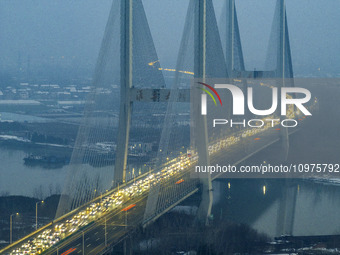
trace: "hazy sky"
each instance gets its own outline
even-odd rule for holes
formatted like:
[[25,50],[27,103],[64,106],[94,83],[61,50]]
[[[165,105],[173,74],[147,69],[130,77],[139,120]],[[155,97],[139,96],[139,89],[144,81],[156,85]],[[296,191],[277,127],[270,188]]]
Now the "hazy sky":
[[[19,57],[24,64],[30,58],[32,68],[39,65],[55,64],[72,68],[74,66],[85,68],[92,70],[97,56],[112,0],[0,0],[0,66],[5,70],[9,67],[18,67]],[[340,20],[339,16],[340,8],[340,0],[286,0],[294,68],[298,73],[302,71],[313,73],[319,68],[324,71],[340,73]],[[155,44],[161,63],[165,67],[174,68],[188,4],[188,0],[143,0]],[[241,36],[247,69],[262,67],[265,55],[274,11],[275,0],[237,0],[237,4]],[[224,0],[214,0],[218,21]]]

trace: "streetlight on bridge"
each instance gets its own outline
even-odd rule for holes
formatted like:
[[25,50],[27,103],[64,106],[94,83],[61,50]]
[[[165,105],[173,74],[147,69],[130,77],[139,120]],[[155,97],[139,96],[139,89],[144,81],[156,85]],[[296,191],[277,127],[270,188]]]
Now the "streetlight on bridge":
[[10,245],[12,242],[12,231],[13,233],[12,226],[12,221],[13,223],[12,217],[16,215],[19,215],[19,213],[13,213],[15,214],[11,214],[10,217]]
[[41,201],[36,202],[36,231],[38,228],[38,204],[41,204],[39,203],[43,204],[45,202],[43,200]]
[[105,248],[107,245],[107,219],[105,216],[105,225],[104,230],[105,232],[104,231],[105,241]]
[[85,255],[85,235],[83,230],[82,233],[82,254]]

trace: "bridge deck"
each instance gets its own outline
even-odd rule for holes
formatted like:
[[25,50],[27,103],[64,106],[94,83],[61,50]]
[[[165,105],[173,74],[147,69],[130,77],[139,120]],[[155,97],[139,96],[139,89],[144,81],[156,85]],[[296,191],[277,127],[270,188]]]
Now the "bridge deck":
[[[77,226],[74,232],[64,236],[62,240],[58,242],[49,249],[43,252],[45,254],[61,254],[72,248],[76,248],[75,252],[79,253],[82,251],[83,235],[84,233],[84,246],[85,254],[95,254],[106,249],[105,242],[105,220],[106,224],[107,238],[106,243],[110,245],[114,244],[121,240],[131,230],[142,223],[149,224],[171,209],[186,198],[198,191],[197,183],[197,179],[191,178],[190,173],[193,167],[188,165],[185,169],[176,171],[173,175],[168,173],[162,180],[160,176],[156,178],[154,173],[154,179],[149,178],[150,173],[146,173],[136,178],[135,182],[142,186],[152,182],[156,183],[156,180],[162,181],[164,187],[163,192],[171,192],[174,186],[189,182],[193,182],[195,185],[188,186],[184,193],[173,199],[168,201],[163,208],[157,212],[147,222],[143,222],[144,211],[150,186],[148,186],[140,193],[126,196],[120,205],[113,208],[106,212],[99,212],[99,214],[84,226]],[[70,224],[66,222],[73,219],[93,204],[99,204],[103,207],[103,202],[106,198],[114,196],[119,190],[114,189],[79,208],[58,219],[35,232],[30,235],[25,237],[0,251],[1,254],[10,254],[11,251],[17,251],[25,249],[23,246],[40,236],[48,230],[53,229],[61,224]],[[244,154],[244,144],[254,139],[253,135],[244,139],[242,143],[237,144],[216,152],[211,152],[212,163],[217,162],[222,163],[238,164],[250,156]],[[273,139],[272,135],[256,134],[256,137],[260,137],[257,144],[258,149],[253,152],[252,155],[278,141],[280,139]],[[133,180],[120,187],[120,192],[136,185]],[[125,211],[121,210],[133,204],[137,205]],[[214,175],[213,180],[221,176]],[[275,128],[268,133],[275,133]],[[183,180],[181,183],[177,184],[179,180]]]

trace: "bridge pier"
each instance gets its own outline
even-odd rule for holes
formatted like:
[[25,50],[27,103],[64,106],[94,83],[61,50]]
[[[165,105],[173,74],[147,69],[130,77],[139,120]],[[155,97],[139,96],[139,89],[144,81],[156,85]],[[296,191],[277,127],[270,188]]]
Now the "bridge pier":
[[126,238],[125,238],[123,246],[123,249],[124,255],[131,255],[133,254],[133,250],[131,236],[130,236]]
[[277,217],[276,236],[287,235],[293,235],[293,231],[295,215],[296,202],[297,198],[297,187],[289,180],[287,180],[286,184],[282,192],[279,202]]

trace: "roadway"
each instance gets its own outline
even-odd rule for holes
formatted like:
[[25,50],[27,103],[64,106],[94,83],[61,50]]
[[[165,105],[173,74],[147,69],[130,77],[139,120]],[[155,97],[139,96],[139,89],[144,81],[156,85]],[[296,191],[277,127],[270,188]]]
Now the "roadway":
[[[78,231],[70,237],[60,242],[57,245],[42,253],[48,255],[62,255],[63,253],[70,254],[97,254],[104,251],[109,245],[115,244],[122,240],[129,232],[139,226],[143,221],[146,204],[148,196],[148,192],[145,193],[124,203],[114,211],[100,217],[97,221]],[[190,181],[188,171],[184,172],[180,172],[169,179],[165,180],[162,186],[165,188],[162,190],[163,194],[171,194],[175,188]],[[168,205],[173,204],[173,201],[168,200]],[[184,181],[177,184],[175,183],[179,180],[183,180]],[[83,233],[84,235],[84,250],[83,247]],[[131,205],[136,205],[129,209],[128,209]],[[107,239],[105,243],[105,232]]]
[[[82,253],[83,232],[85,244],[84,249],[84,254],[96,254],[105,248],[105,219],[106,221],[107,241],[107,244],[115,243],[125,236],[127,232],[138,225],[143,221],[145,206],[151,185],[155,185],[158,181],[162,182],[166,188],[163,192],[167,193],[171,190],[171,186],[175,186],[177,181],[184,178],[188,183],[189,179],[188,171],[181,171],[179,167],[175,171],[165,172],[157,174],[143,175],[138,178],[134,181],[132,180],[118,190],[110,191],[101,198],[100,197],[73,211],[67,215],[49,224],[30,235],[18,241],[12,245],[2,250],[0,254],[64,254],[71,254]],[[132,204],[137,205],[125,213],[121,210]],[[125,216],[127,216],[128,227],[125,223]]]
[[[131,204],[137,205],[126,211],[122,211],[122,209],[118,209],[95,222],[89,226],[76,233],[66,240],[61,242],[56,246],[51,248],[42,254],[51,255],[60,255],[64,253],[70,254],[86,254],[90,255],[99,253],[105,249],[105,232],[107,237],[106,244],[118,243],[130,230],[135,228],[143,219],[147,196],[147,194],[139,198],[134,199],[123,205],[125,208]],[[84,236],[84,245],[83,242],[83,234]],[[71,251],[70,253],[66,252]]]

